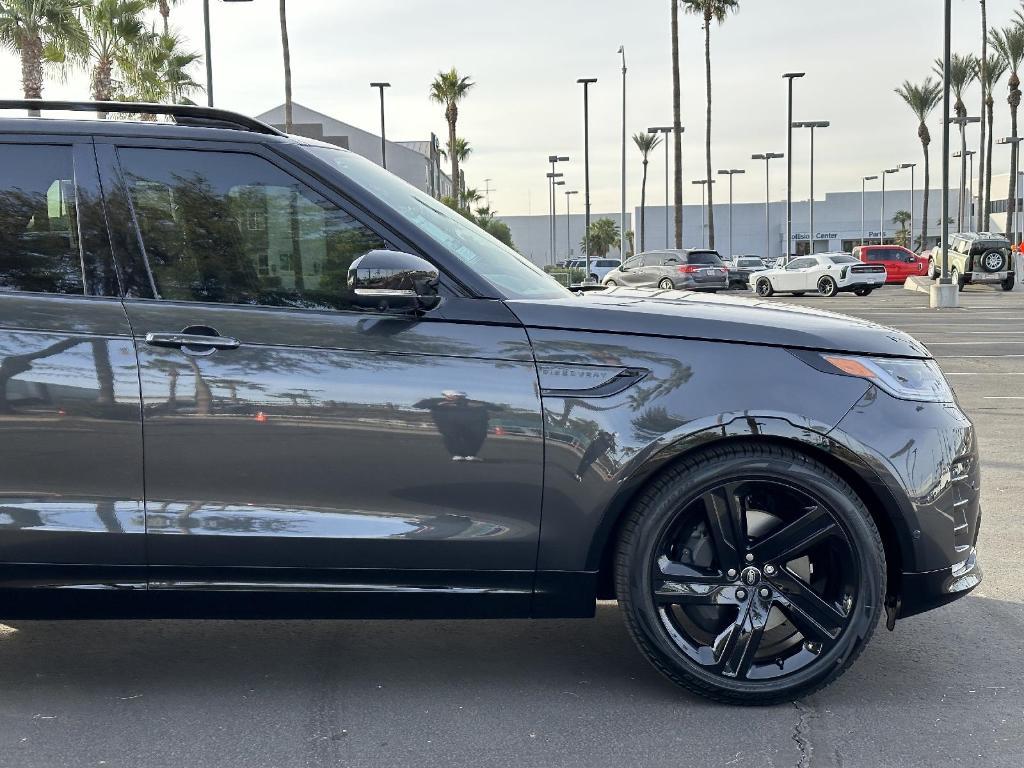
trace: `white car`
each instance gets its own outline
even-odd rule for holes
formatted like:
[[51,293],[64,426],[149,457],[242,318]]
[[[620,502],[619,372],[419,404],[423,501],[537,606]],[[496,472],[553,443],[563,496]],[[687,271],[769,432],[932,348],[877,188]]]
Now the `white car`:
[[[621,266],[620,260],[616,259],[592,257],[590,261],[590,274],[594,281],[600,283],[609,272]],[[569,268],[576,269],[586,270],[586,259],[574,259],[568,263]]]
[[839,292],[848,291],[860,296],[867,296],[876,288],[884,286],[887,275],[885,268],[878,264],[866,264],[856,259],[850,253],[824,253],[798,257],[779,267],[754,273],[749,277],[749,287],[760,296],[767,297],[777,293],[790,293],[797,296],[813,291],[827,297],[835,296]]

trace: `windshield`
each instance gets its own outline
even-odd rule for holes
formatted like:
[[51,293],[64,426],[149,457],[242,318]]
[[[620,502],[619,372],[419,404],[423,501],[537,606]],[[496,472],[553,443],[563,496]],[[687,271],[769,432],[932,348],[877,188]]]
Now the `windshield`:
[[842,254],[831,256],[828,258],[835,264],[854,264],[859,263],[859,260],[849,255]]
[[742,258],[737,261],[737,266],[742,267],[754,267],[763,268],[763,264],[759,258]]
[[330,164],[351,180],[384,202],[407,222],[446,248],[463,263],[486,279],[510,299],[562,298],[571,294],[545,272],[449,207],[364,158],[349,151],[316,146],[304,146],[308,151]]

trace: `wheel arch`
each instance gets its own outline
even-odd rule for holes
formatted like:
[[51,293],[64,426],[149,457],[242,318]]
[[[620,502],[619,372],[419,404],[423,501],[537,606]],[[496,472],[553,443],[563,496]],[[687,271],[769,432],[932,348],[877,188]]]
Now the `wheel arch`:
[[588,566],[597,570],[597,599],[614,599],[614,557],[621,527],[625,522],[634,501],[653,482],[672,467],[696,453],[711,448],[743,444],[769,444],[788,448],[821,462],[845,480],[864,502],[878,529],[884,546],[887,566],[888,601],[899,596],[904,565],[913,559],[909,530],[899,527],[896,502],[869,468],[859,460],[853,452],[823,436],[794,428],[790,425],[792,432],[782,428],[773,434],[723,434],[717,430],[715,434],[701,433],[685,438],[666,449],[639,468],[613,499],[593,540]]

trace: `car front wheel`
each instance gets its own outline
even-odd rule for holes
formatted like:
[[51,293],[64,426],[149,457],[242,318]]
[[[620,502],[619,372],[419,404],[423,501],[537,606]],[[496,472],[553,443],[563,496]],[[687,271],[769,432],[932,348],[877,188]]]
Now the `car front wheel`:
[[838,287],[835,281],[832,277],[826,275],[820,278],[817,285],[818,291],[822,296],[828,297],[832,297],[836,295],[838,291]]
[[659,282],[659,287],[663,290],[670,290],[674,288],[673,282],[669,279],[665,278]]
[[616,281],[612,279],[609,279],[604,282],[605,285],[609,287],[613,287],[617,286],[617,285]]
[[950,271],[950,276],[952,283],[956,285],[959,291],[963,292],[965,284],[964,280],[957,267],[952,267]]
[[798,452],[774,445],[742,443],[707,450],[681,461],[652,482],[633,507],[621,532],[615,562],[615,587],[631,636],[651,663],[672,681],[696,693],[726,703],[761,705],[792,700],[822,688],[838,677],[862,651],[882,615],[887,569],[882,542],[867,508],[847,483],[827,467]]
[[756,292],[759,296],[766,297],[773,296],[774,290],[770,281],[768,278],[761,278],[756,281],[755,288]]
[[1002,289],[1005,291],[1012,291],[1014,287],[1015,283],[1015,275],[1011,274],[1006,279],[1001,282]]

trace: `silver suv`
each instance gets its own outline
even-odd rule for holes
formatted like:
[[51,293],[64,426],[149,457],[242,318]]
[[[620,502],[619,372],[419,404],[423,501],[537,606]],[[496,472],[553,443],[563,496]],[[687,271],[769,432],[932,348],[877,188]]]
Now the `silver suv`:
[[641,253],[625,261],[622,265],[608,273],[602,281],[605,286],[621,286],[702,291],[715,292],[729,288],[729,271],[717,251],[706,249],[687,249],[683,250],[664,250]]
[[[952,235],[948,256],[950,275],[961,292],[966,284],[985,283],[1000,283],[1003,290],[1009,291],[1013,289],[1015,281],[1012,247],[1010,241],[1001,234],[985,232],[980,233],[971,232]],[[929,274],[933,277],[937,277],[941,268],[941,248],[937,246],[929,257]]]

